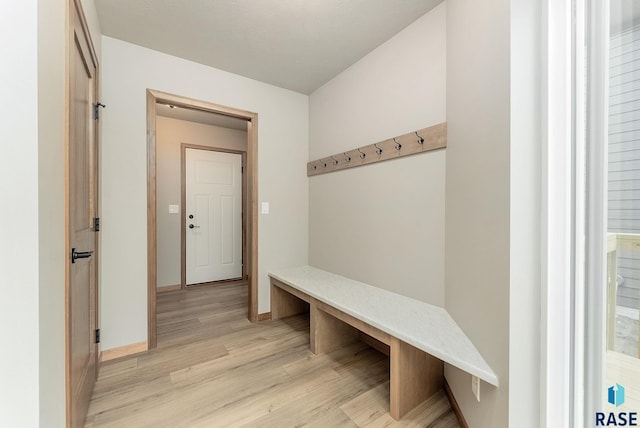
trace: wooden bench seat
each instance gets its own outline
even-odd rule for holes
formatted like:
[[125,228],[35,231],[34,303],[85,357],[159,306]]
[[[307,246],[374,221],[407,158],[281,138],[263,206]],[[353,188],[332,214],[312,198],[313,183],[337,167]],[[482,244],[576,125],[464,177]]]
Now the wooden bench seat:
[[497,387],[498,378],[466,336],[445,309],[309,266],[277,270],[268,273],[271,279],[271,313],[273,320],[308,311],[310,315],[310,347],[313,353],[330,352],[358,339],[362,332],[389,347],[390,365],[390,414],[394,419],[398,419],[442,388],[444,379],[443,362],[450,364]]

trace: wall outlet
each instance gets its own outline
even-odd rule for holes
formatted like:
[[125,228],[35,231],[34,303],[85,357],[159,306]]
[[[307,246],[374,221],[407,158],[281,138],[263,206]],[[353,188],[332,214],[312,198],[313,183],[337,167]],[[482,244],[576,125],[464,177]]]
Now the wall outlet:
[[480,402],[480,381],[479,377],[476,376],[472,376],[472,391],[478,402]]

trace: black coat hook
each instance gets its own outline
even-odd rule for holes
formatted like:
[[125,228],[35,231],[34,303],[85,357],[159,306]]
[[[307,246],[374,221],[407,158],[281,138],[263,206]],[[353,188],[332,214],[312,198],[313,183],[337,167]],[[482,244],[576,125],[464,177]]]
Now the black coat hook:
[[364,160],[366,156],[366,154],[359,149],[361,148],[359,148],[356,150],[360,153],[359,156],[362,160]]
[[400,150],[402,146],[396,139],[396,137],[394,137],[393,140],[394,141],[396,150]]
[[416,130],[415,133],[418,138],[417,143],[418,141],[418,144],[422,145],[424,142],[424,138],[420,136],[417,132]]
[[376,153],[379,157],[382,153],[382,149],[377,146],[377,144],[374,144],[374,146],[376,149]]

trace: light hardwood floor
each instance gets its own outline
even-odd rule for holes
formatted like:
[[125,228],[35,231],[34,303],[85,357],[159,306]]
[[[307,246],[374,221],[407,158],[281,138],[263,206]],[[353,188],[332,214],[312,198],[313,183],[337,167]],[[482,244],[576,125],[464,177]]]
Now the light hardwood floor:
[[620,383],[625,389],[625,402],[619,407],[615,411],[637,412],[640,407],[640,360],[636,358],[614,351],[607,351],[606,355],[607,367],[606,378],[607,380],[606,387]]
[[296,427],[303,426],[328,427],[459,427],[445,392],[439,392],[405,416],[401,422],[395,421],[389,416],[389,359],[361,342],[324,355],[313,355],[309,349],[309,316],[299,316],[251,325],[247,319],[247,285],[221,285],[216,287],[158,294],[158,349],[106,362],[101,366],[89,410],[86,427]]

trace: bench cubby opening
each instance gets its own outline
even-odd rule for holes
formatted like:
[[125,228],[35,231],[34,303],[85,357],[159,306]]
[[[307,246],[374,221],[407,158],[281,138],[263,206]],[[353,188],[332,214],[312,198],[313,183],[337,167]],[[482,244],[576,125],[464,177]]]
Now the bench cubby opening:
[[310,349],[315,354],[329,353],[360,340],[389,356],[390,360],[390,415],[397,420],[421,403],[443,388],[444,378],[444,363],[439,359],[397,338],[307,294],[276,279],[271,278],[271,307],[272,319],[278,319],[309,312],[310,324]]

